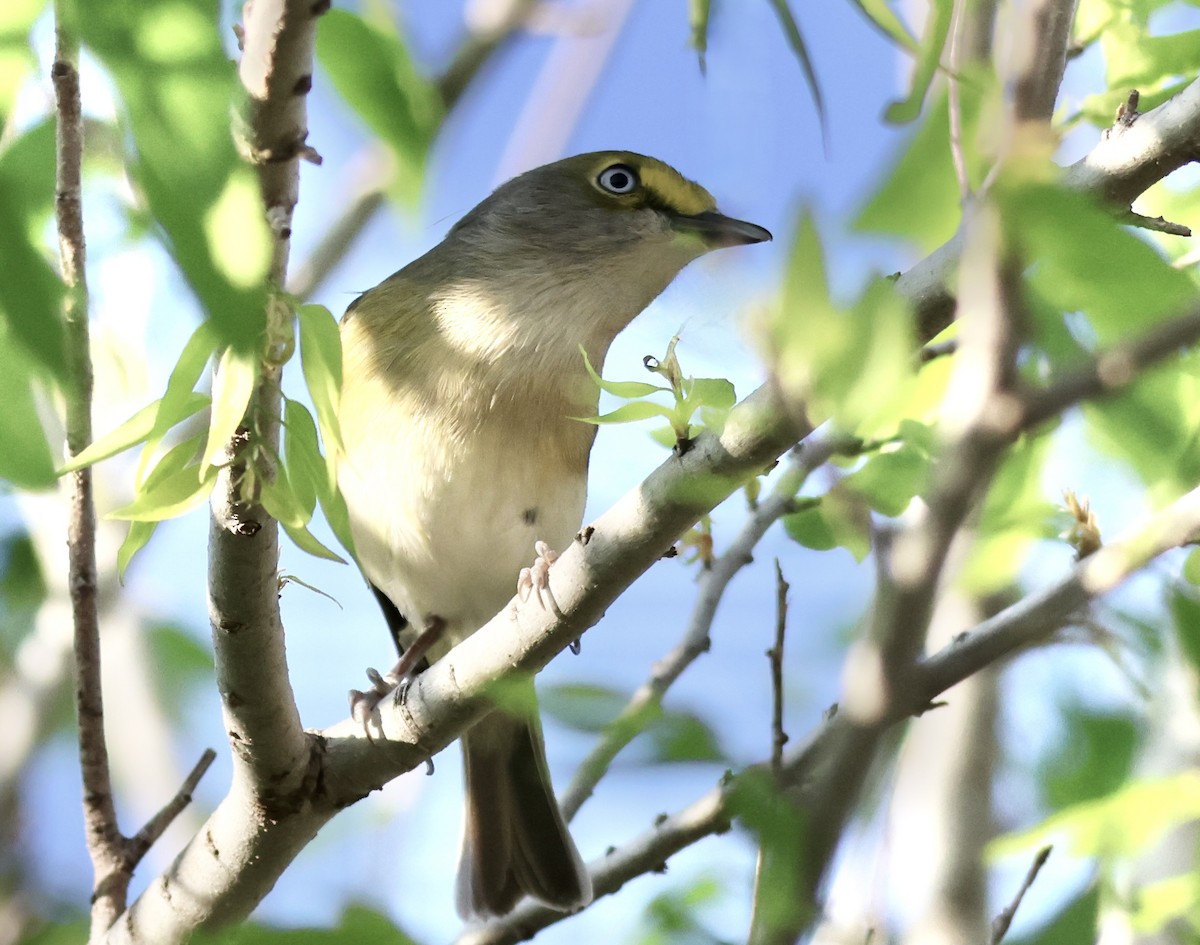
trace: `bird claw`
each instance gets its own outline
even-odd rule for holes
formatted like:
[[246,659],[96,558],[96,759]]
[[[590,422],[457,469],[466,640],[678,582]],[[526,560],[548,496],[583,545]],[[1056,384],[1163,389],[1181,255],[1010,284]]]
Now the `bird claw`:
[[395,668],[386,674],[382,674],[372,667],[368,667],[365,672],[372,686],[366,692],[352,688],[349,692],[350,716],[361,725],[368,739],[372,738],[370,727],[371,716],[384,698],[393,692],[395,701],[401,704],[413,679],[397,676]]
[[519,574],[517,584],[517,594],[522,602],[527,602],[531,595],[536,596],[538,603],[543,609],[547,608],[547,598],[551,607],[558,610],[549,585],[549,570],[558,558],[558,553],[551,549],[547,543],[539,540],[535,544],[535,552],[537,556],[530,567],[522,568]]
[[444,619],[433,614],[426,618],[424,629],[417,638],[404,652],[399,660],[388,673],[382,674],[370,666],[365,670],[372,687],[367,691],[349,690],[351,716],[361,724],[368,740],[373,740],[370,724],[371,718],[383,699],[391,693],[393,705],[403,705],[410,689],[425,661],[427,652],[443,635],[446,624]]
[[372,667],[367,667],[365,672],[372,685],[372,691],[381,697],[394,688],[395,683]]

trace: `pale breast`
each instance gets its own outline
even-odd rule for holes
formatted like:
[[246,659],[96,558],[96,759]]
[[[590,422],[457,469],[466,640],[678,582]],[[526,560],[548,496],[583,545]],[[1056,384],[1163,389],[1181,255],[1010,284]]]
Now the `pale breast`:
[[443,361],[436,379],[416,370],[382,373],[371,357],[354,360],[358,339],[343,331],[348,353],[341,414],[346,452],[339,466],[339,482],[349,510],[358,556],[366,574],[414,624],[436,614],[453,627],[475,629],[497,612],[513,595],[519,570],[533,561],[536,539],[561,550],[572,540],[580,525],[586,493],[586,466],[594,430],[567,415],[573,407],[543,375],[517,372],[496,377],[493,366],[466,363],[442,352],[424,352]]

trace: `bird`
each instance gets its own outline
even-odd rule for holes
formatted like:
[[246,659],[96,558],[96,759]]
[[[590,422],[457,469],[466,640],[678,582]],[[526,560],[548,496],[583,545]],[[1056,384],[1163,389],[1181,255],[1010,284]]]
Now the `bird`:
[[[579,420],[597,414],[599,391],[583,360],[600,369],[612,340],[693,260],[714,249],[770,240],[767,229],[719,213],[710,193],[661,160],[620,150],[583,153],[527,171],[503,184],[452,226],[442,242],[351,302],[340,324],[344,369],[339,411],[342,445],[336,477],[347,508],[357,560],[382,609],[404,659],[367,694],[351,691],[356,710],[368,713],[393,686],[411,678],[418,652],[436,660],[507,606],[523,572],[525,585],[544,581],[554,550],[570,543],[581,527],[595,426]],[[515,706],[536,706],[532,680],[523,680],[521,699],[506,700],[462,734],[466,802],[455,908],[464,919],[506,915],[524,893],[559,911],[575,911],[592,901],[592,883],[554,797],[539,718]]]

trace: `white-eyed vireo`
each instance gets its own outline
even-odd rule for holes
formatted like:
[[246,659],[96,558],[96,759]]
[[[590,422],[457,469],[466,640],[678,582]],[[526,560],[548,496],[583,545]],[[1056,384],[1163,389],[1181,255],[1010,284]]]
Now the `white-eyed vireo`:
[[[658,160],[627,151],[587,153],[535,169],[505,183],[454,226],[440,244],[354,301],[341,323],[345,373],[339,415],[345,450],[337,476],[348,506],[359,562],[384,607],[398,645],[411,645],[418,635],[437,658],[505,607],[538,539],[562,549],[581,527],[594,426],[572,419],[596,414],[599,391],[587,374],[580,346],[598,370],[614,337],[657,296],[687,263],[715,248],[769,240],[767,229],[719,214],[710,193]],[[463,734],[467,812],[456,898],[463,916],[502,915],[525,893],[557,909],[572,910],[591,901],[592,885],[554,799],[538,719],[496,710]]]

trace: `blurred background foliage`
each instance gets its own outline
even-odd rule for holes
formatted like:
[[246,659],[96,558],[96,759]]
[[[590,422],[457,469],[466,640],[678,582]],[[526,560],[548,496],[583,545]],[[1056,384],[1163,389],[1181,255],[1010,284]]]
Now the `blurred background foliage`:
[[[782,0],[499,2],[429,5],[369,1],[332,10],[320,22],[309,142],[327,161],[305,168],[290,289],[333,310],[414,256],[503,176],[569,151],[615,146],[654,151],[718,192],[726,209],[775,229],[775,252],[706,268],[693,289],[673,290],[611,356],[604,376],[627,378],[687,320],[679,359],[687,376],[732,378],[743,396],[767,371],[862,446],[809,478],[795,511],[763,541],[759,561],[777,556],[793,587],[785,673],[788,732],[801,740],[837,695],[841,662],[871,597],[871,523],[904,515],[937,460],[949,359],[915,363],[916,331],[882,275],[905,268],[952,236],[961,219],[961,193],[948,142],[955,108],[968,180],[978,187],[998,155],[1001,91],[989,54],[965,59],[954,106],[944,76],[951,0],[792,5]],[[1009,939],[1050,944],[1200,939],[1197,784],[1200,551],[1169,557],[1044,646],[948,695],[950,706],[908,724],[841,847],[818,940],[929,941],[986,923],[1011,897],[1039,845],[1056,846]],[[141,500],[167,518],[205,498],[195,475],[186,494],[146,500],[154,483],[195,461],[209,415],[204,365],[219,346],[252,353],[265,329],[265,237],[253,176],[238,154],[235,6],[202,0],[61,5],[83,41],[87,142],[84,201],[91,252],[99,431],[113,430],[175,382],[174,406],[143,432],[155,460],[178,450],[157,481],[125,454],[98,467],[101,512]],[[0,19],[0,490],[0,943],[79,941],[89,885],[73,763],[62,506],[55,490],[62,449],[57,392],[65,373],[53,217],[54,130],[49,85],[51,14],[44,0],[6,0]],[[1200,483],[1200,362],[1188,351],[1105,401],[1089,404],[1026,436],[1010,450],[975,522],[952,587],[967,609],[935,622],[933,646],[946,642],[980,615],[1066,571],[1074,557],[1062,492],[1088,493],[1107,537]],[[201,745],[221,743],[203,609],[203,512],[151,536],[139,521],[123,558],[149,540],[122,588],[116,574],[125,526],[106,521],[100,541],[110,729],[122,815],[135,820],[167,797]],[[1024,284],[1032,320],[1019,364],[1030,385],[1046,384],[1108,345],[1195,305],[1197,252],[1191,240],[1130,229],[1083,196],[1060,188],[1044,149],[1010,159],[991,191],[1009,242],[1031,262]],[[356,942],[444,940],[453,933],[449,890],[458,804],[453,757],[445,757],[434,780],[411,777],[345,814],[303,855],[238,939],[249,942]],[[726,599],[710,654],[639,725],[640,734],[578,822],[586,857],[596,855],[769,750],[768,679],[762,655],[774,617],[771,578],[762,566]],[[550,668],[544,698],[558,783],[614,723],[651,665],[681,635],[704,564],[729,546],[747,512],[737,497],[688,539],[690,565],[664,564],[633,590],[580,661]],[[1134,86],[1145,112],[1200,74],[1200,9],[1174,0],[1081,0],[1058,118],[1060,165],[1087,152]],[[544,935],[653,943],[730,941],[745,935],[754,869],[753,835],[739,830],[679,855],[667,876],[648,879]],[[384,631],[353,574],[289,550],[280,566],[301,578],[283,591],[298,695],[309,725],[334,721],[360,667],[386,659]],[[603,433],[592,479],[596,512],[661,458],[642,424]],[[1197,225],[1200,177],[1189,167],[1141,197],[1139,213]],[[144,886],[224,790],[218,769],[138,879]],[[979,20],[993,13],[1000,59],[1021,5],[976,4]],[[290,365],[285,387],[299,410],[322,410]],[[308,432],[284,461],[312,471],[316,436]],[[290,475],[310,516],[319,494]],[[944,879],[966,855],[959,888]],[[319,516],[313,532],[335,544]]]

